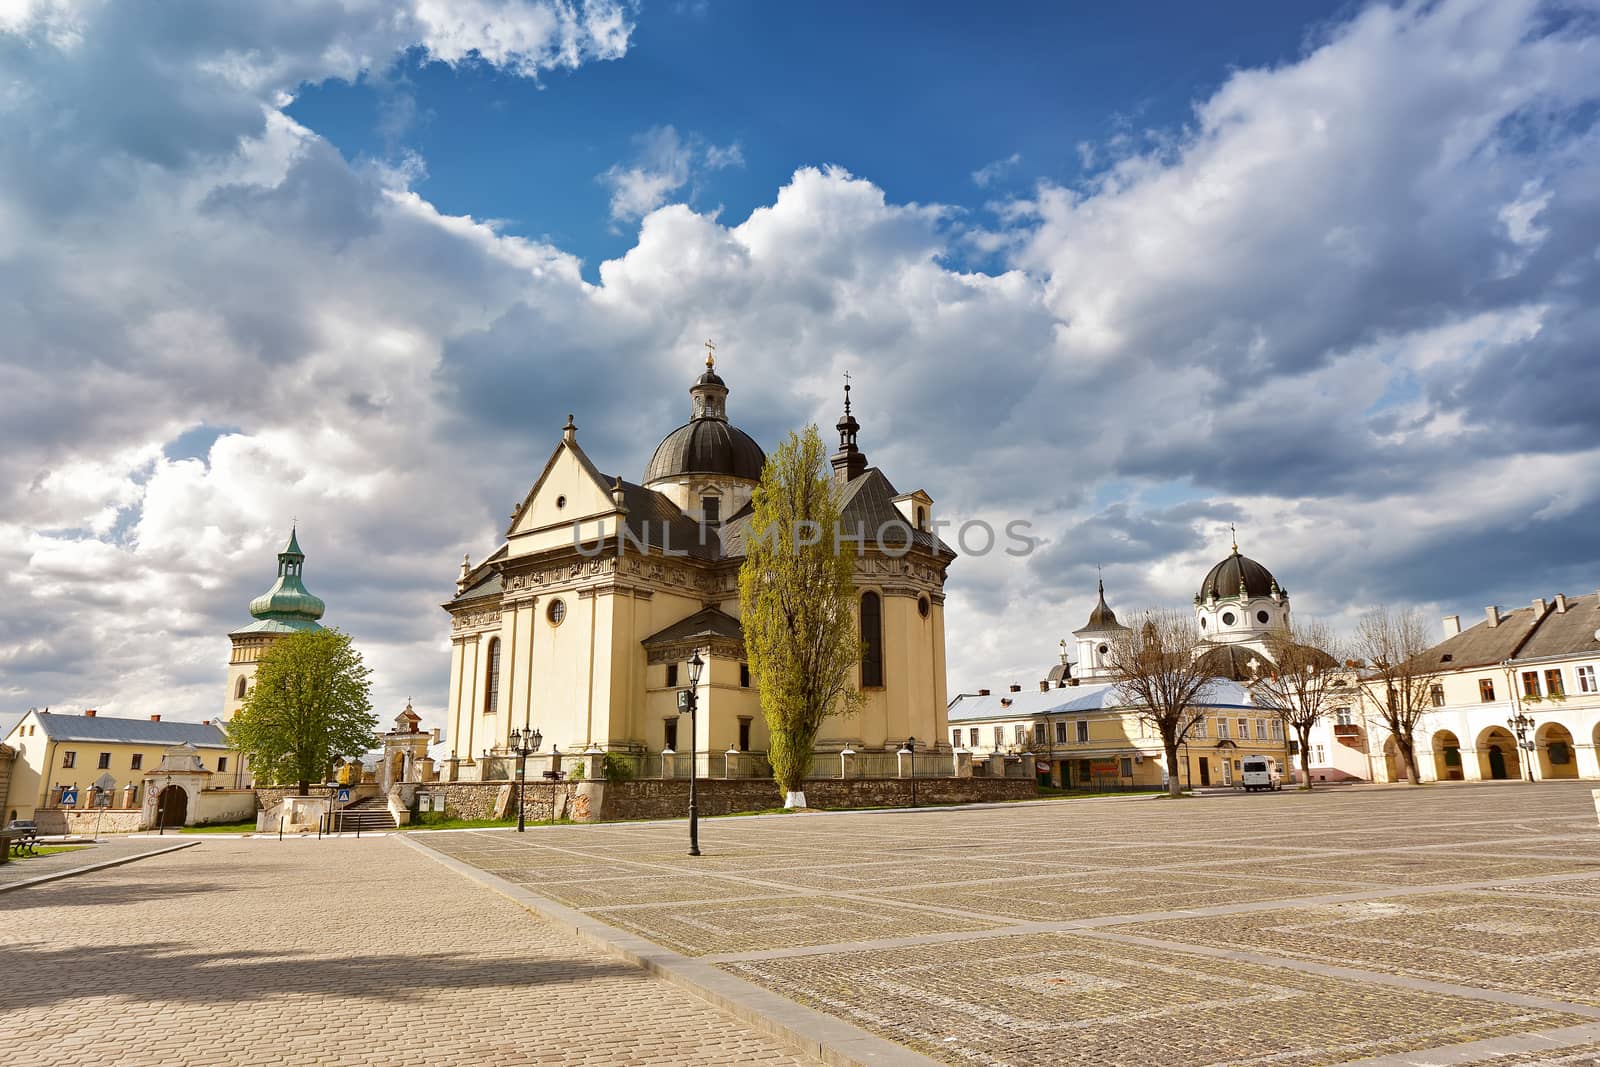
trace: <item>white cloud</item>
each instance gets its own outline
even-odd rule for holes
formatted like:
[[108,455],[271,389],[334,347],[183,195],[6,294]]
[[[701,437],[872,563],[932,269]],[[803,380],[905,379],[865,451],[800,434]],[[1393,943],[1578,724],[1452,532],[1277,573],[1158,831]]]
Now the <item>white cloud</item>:
[[971,179],[979,188],[987,188],[1013,170],[1020,164],[1022,158],[1020,153],[1012,153],[1010,156],[993,161],[972,172]]
[[708,144],[695,135],[682,139],[673,125],[655,127],[635,138],[636,155],[628,164],[615,164],[597,178],[611,189],[610,214],[614,221],[637,220],[659,207],[691,183],[696,174],[745,165],[742,150],[737,143],[721,146]]

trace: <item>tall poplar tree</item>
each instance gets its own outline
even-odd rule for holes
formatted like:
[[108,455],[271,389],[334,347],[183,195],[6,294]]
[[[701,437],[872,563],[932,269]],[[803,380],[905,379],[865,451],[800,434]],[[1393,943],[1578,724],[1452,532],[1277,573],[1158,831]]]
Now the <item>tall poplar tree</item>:
[[785,807],[804,807],[803,781],[810,769],[815,738],[826,717],[859,707],[860,695],[850,682],[863,648],[854,614],[853,560],[858,548],[840,537],[840,490],[827,468],[824,446],[815,424],[799,435],[793,433],[769,456],[753,498],[753,510],[739,582],[742,626],[746,653],[770,735],[769,759],[777,785],[785,792]]
[[245,755],[257,779],[273,784],[295,782],[302,796],[308,792],[311,781],[323,781],[337,758],[359,756],[374,747],[377,722],[370,705],[370,673],[347,635],[333,628],[290,633],[274,642],[259,660],[254,684],[236,715],[225,725],[230,744]]

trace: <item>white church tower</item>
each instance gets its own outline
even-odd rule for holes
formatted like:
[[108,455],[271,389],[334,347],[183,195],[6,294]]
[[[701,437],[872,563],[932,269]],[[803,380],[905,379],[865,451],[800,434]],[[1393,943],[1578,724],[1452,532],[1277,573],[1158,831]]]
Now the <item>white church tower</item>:
[[1098,586],[1097,603],[1084,626],[1072,632],[1077,644],[1076,677],[1082,681],[1103,681],[1114,680],[1116,676],[1109,663],[1111,647],[1120,636],[1128,632],[1128,628],[1118,622],[1114,613],[1105,601],[1103,579]]

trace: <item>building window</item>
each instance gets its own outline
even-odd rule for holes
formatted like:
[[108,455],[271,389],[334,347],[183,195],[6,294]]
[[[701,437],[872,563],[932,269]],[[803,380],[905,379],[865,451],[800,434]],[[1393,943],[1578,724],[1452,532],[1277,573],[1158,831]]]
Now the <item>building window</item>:
[[1133,778],[1133,761],[1131,757],[1121,757],[1119,764],[1119,768],[1120,776],[1124,778]]
[[1315,746],[1314,753],[1315,763],[1320,766],[1326,763],[1324,746],[1320,744]]
[[1231,612],[1225,612],[1222,616],[1222,621],[1225,626],[1233,626],[1236,620],[1236,616]]
[[1055,730],[1056,742],[1062,744],[1066,744],[1068,739],[1067,723],[1059,720],[1055,724]]
[[1521,675],[1524,698],[1538,699],[1541,695],[1539,687],[1538,671],[1524,671]]
[[218,758],[217,765],[217,773],[223,773],[227,771],[228,758],[225,756]]
[[1077,743],[1084,744],[1088,742],[1089,738],[1089,723],[1085,720],[1077,720],[1075,726],[1075,734]]
[[109,769],[111,760],[111,752],[101,752],[99,755],[97,769]]
[[749,717],[740,717],[738,721],[739,723],[739,750],[743,752],[750,750],[751,744],[751,729],[752,719]]
[[1199,718],[1194,721],[1191,731],[1191,736],[1195,738],[1202,739],[1207,738],[1207,720],[1203,718]]
[[1544,676],[1546,695],[1553,697],[1564,696],[1564,683],[1562,673],[1559,668],[1545,669]]
[[1352,709],[1345,707],[1335,708],[1334,714],[1335,718],[1335,724],[1338,726],[1349,726],[1353,725],[1353,714]]
[[1237,719],[1238,733],[1238,740],[1248,740],[1250,736],[1249,729],[1249,721],[1246,717]]
[[245,695],[247,682],[245,677],[241,676],[236,682],[235,691],[235,695],[236,699],[242,699]]
[[676,751],[677,745],[677,735],[678,721],[676,717],[664,719],[664,749]]
[[1268,736],[1267,724],[1267,720],[1257,719],[1255,722],[1256,729],[1255,736],[1257,740],[1267,740]]
[[961,748],[961,730],[958,728],[952,730],[952,744],[954,748]]
[[701,509],[703,521],[708,524],[714,524],[720,522],[720,497],[714,494],[706,494],[701,497]]
[[131,770],[140,770],[142,767],[142,754],[137,753],[132,755],[130,764]]
[[675,688],[678,684],[678,673],[679,665],[676,663],[666,664],[666,680],[665,684],[667,688]]
[[918,611],[920,616],[925,619],[929,617],[931,610],[931,603],[926,594],[918,597]]
[[861,683],[863,687],[874,688],[884,686],[881,605],[881,599],[876,592],[868,592],[862,595],[860,603],[860,625],[863,650],[861,665]]
[[1494,683],[1492,679],[1486,678],[1480,678],[1478,681],[1478,689],[1480,698],[1480,702],[1487,703],[1494,702],[1496,698]]
[[1445,692],[1442,685],[1435,683],[1430,686],[1430,699],[1434,707],[1445,707]]
[[1579,692],[1584,693],[1593,693],[1600,692],[1600,687],[1597,683],[1595,666],[1580,666],[1576,670]]
[[1270,724],[1271,728],[1271,736],[1273,740],[1282,741],[1284,737],[1283,721],[1279,719],[1273,719]]
[[1046,734],[1046,723],[1039,722],[1034,724],[1034,743],[1038,745],[1042,745],[1046,743],[1047,739]]
[[1550,762],[1554,765],[1564,765],[1571,762],[1571,750],[1565,742],[1553,741],[1547,746],[1547,751]]
[[969,737],[970,747],[976,749],[979,743],[979,732],[978,728],[969,728]]
[[748,689],[751,685],[751,678],[750,669],[748,663],[740,663],[740,686]]
[[63,760],[62,765],[63,769],[70,769],[75,767],[76,755],[75,751],[68,751],[63,754]]
[[564,600],[558,598],[553,600],[547,608],[547,618],[551,625],[559,626],[565,620],[567,609]]
[[919,506],[916,510],[916,519],[917,529],[925,532],[928,528],[928,513],[925,507]]
[[489,643],[484,706],[485,715],[497,713],[500,682],[501,652],[501,644],[499,638],[492,638]]
[[1228,720],[1220,717],[1217,721],[1217,734],[1219,739],[1229,739],[1230,735],[1230,725]]
[[993,727],[994,739],[994,748],[998,750],[1004,747],[1004,736],[1003,727],[999,726]]
[[1021,724],[1014,725],[1013,731],[1015,742],[1019,747],[1027,743],[1027,730],[1025,726]]
[[1257,611],[1257,618],[1259,623],[1264,625],[1268,623],[1270,619],[1269,613],[1265,610]]

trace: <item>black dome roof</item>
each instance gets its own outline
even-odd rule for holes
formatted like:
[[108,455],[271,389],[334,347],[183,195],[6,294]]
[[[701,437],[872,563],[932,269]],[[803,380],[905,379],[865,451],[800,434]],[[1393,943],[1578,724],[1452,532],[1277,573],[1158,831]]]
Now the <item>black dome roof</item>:
[[1242,579],[1246,597],[1271,596],[1274,590],[1282,591],[1271,572],[1260,563],[1242,555],[1235,548],[1232,554],[1211,568],[1201,583],[1198,598],[1202,600],[1214,595],[1219,599],[1239,596]]
[[687,474],[723,474],[755,481],[760,479],[765,461],[764,451],[749,435],[721,419],[699,418],[679,427],[667,435],[657,447],[647,467],[643,481],[647,484],[655,480]]

